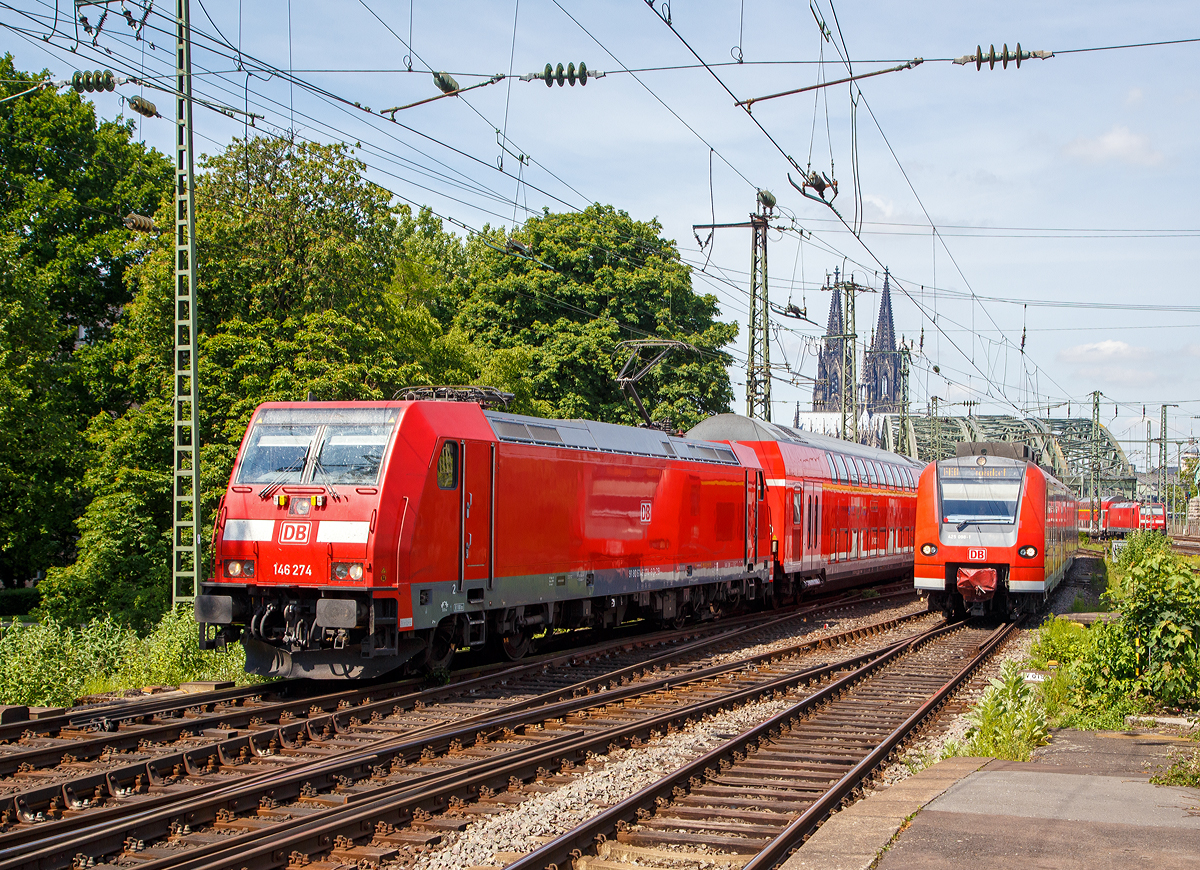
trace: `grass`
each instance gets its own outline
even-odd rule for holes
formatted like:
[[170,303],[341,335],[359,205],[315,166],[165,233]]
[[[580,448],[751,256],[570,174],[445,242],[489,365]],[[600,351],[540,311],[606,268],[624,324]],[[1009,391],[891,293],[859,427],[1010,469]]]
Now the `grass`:
[[145,638],[107,619],[94,620],[78,628],[62,624],[48,618],[34,624],[0,623],[0,703],[39,706],[69,706],[82,696],[158,685],[174,685],[193,680],[230,680],[244,684],[259,679],[244,674],[244,653],[240,645],[209,652],[199,650],[197,628],[190,612],[182,608],[168,613]]

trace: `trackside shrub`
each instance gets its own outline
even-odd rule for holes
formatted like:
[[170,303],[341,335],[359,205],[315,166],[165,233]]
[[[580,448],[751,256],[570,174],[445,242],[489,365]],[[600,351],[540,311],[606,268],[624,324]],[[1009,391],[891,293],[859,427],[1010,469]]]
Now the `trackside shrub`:
[[1155,555],[1166,555],[1170,553],[1170,540],[1164,535],[1155,531],[1145,529],[1131,532],[1126,539],[1126,546],[1121,550],[1113,561],[1118,568],[1126,569],[1141,562],[1148,557]]
[[970,755],[992,757],[1018,761],[1027,761],[1035,748],[1050,741],[1045,715],[1033,691],[1025,684],[1019,665],[1010,659],[1002,665],[999,677],[990,680],[990,686],[979,701],[966,717],[971,726],[966,735],[968,742],[964,750]]
[[22,588],[0,589],[0,617],[26,616],[39,606],[41,598],[40,591],[36,588]]
[[1173,705],[1200,697],[1200,577],[1181,559],[1167,552],[1153,551],[1131,566],[1120,605],[1123,616],[1118,624],[1133,654],[1137,688],[1162,703]]
[[167,613],[145,638],[107,618],[93,620],[78,628],[63,624],[52,617],[44,617],[40,622],[24,625],[18,622],[0,623],[0,703],[40,706],[70,706],[82,695],[159,685],[175,685],[191,680],[234,680],[245,683],[253,679],[242,672],[245,654],[239,645],[213,652],[199,650],[196,626],[188,610],[181,608]]

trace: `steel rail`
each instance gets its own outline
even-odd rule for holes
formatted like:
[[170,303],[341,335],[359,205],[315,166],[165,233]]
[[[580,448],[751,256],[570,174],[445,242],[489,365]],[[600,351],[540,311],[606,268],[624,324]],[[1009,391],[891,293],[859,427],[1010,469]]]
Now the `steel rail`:
[[[636,825],[639,811],[652,812],[661,800],[670,801],[676,788],[721,766],[739,752],[747,755],[818,707],[880,670],[906,653],[943,635],[964,628],[963,622],[936,628],[865,664],[787,710],[675,771],[671,775],[627,798],[586,822],[507,866],[506,870],[540,870],[566,866],[598,842],[602,842],[623,823]],[[957,685],[970,676],[1012,629],[1011,625],[999,630],[980,646],[981,652],[938,691],[848,774],[838,781],[820,802],[823,809],[806,811],[803,817],[812,824],[801,825],[799,818],[784,831],[790,834],[785,840],[783,832],[769,846],[772,856],[784,855],[880,764],[914,727],[934,710]],[[773,864],[761,863],[743,870],[760,870]]]
[[[164,753],[123,766],[87,772],[68,780],[14,791],[0,800],[0,810],[9,803],[18,819],[33,820],[39,811],[53,815],[64,809],[83,809],[99,799],[113,801],[180,776],[184,772],[195,775],[203,764],[233,767],[239,758],[278,757],[270,747],[291,748],[300,733],[309,741],[320,741],[323,729],[337,736],[355,732],[354,720],[397,713],[399,707],[444,702],[492,685],[535,676],[552,668],[575,664],[612,648],[602,645],[520,664],[436,688],[374,700],[370,697],[391,685],[360,688],[350,694],[360,702],[354,707],[339,694],[216,711],[206,716],[175,720],[160,725],[129,727],[118,735],[60,742],[0,756],[0,772],[12,773],[24,765],[46,767],[69,755],[76,761],[99,757],[104,749],[133,750],[148,742],[178,740],[184,732],[212,731],[208,742]],[[798,619],[848,604],[840,601],[805,607],[764,622],[750,620],[743,626],[706,634],[662,654],[611,673],[563,687],[507,706],[514,711],[552,702],[555,691],[586,692],[611,679],[629,678],[647,666],[660,666],[716,644],[732,644]],[[673,632],[649,645],[696,637],[696,630]],[[341,697],[336,710],[313,713],[318,701],[331,703]],[[254,723],[265,716],[277,719],[274,724]],[[475,721],[490,716],[490,712],[458,721]],[[639,647],[644,642],[635,640],[621,643]],[[0,833],[0,847],[7,839]],[[416,728],[407,733],[424,733]]]
[[[181,813],[173,805],[193,801],[186,811],[189,818],[200,822],[215,816],[217,808],[248,810],[257,805],[264,791],[272,790],[276,797],[299,792],[299,784],[306,779],[318,787],[332,787],[339,777],[360,774],[374,763],[386,763],[399,756],[408,761],[430,749],[445,753],[455,740],[468,744],[478,743],[480,727],[494,733],[507,728],[515,729],[527,723],[532,709],[542,721],[707,679],[833,645],[849,642],[891,629],[926,614],[910,614],[851,629],[835,635],[808,640],[759,655],[629,685],[618,684],[675,662],[684,656],[685,650],[674,650],[650,660],[471,717],[462,717],[451,725],[437,724],[325,759],[319,759],[277,771],[264,772],[195,799],[200,786],[182,793],[138,797],[134,806],[117,805],[88,811],[88,837],[106,836],[102,822],[113,821],[122,832],[148,839],[163,835],[171,818]],[[0,836],[0,867],[26,843],[37,841],[48,847],[77,841],[74,829],[83,816],[33,825]],[[189,772],[197,772],[197,765],[185,757]],[[134,819],[127,817],[130,810],[140,811]],[[706,643],[723,645],[724,637]],[[689,644],[686,652],[694,652],[697,644]]]
[[[438,811],[445,809],[452,797],[471,799],[479,796],[481,787],[503,786],[514,777],[521,780],[536,774],[537,767],[560,768],[563,761],[583,760],[589,752],[609,749],[623,741],[647,737],[694,718],[784,690],[805,681],[817,679],[847,666],[847,662],[838,662],[784,677],[720,698],[694,704],[618,728],[590,735],[570,731],[567,740],[526,750],[530,754],[514,764],[506,758],[483,763],[473,772],[452,771],[416,788],[407,783],[397,787],[396,791],[344,809],[331,809],[276,826],[268,830],[234,838],[215,849],[200,847],[185,854],[140,863],[137,870],[226,870],[232,868],[259,870],[281,866],[292,851],[312,853],[327,849],[337,836],[359,836],[374,829],[381,820],[399,824],[409,820],[415,810]],[[854,657],[848,662],[859,664],[880,651]],[[888,650],[901,649],[908,642],[901,642]]]
[[949,680],[874,749],[797,819],[790,824],[764,849],[742,868],[742,870],[770,870],[785,860],[850,794],[877,769],[883,766],[890,755],[923,721],[935,712],[952,692],[973,675],[976,671],[1008,637],[1019,623],[1014,622],[1000,627],[978,647],[978,654],[956,675]]
[[[707,712],[786,689],[847,666],[844,661],[766,681],[740,691],[664,713],[616,729],[583,736],[571,731],[543,745],[520,751],[534,753],[515,763],[516,754],[488,760],[467,769],[462,767],[418,781],[413,780],[374,790],[360,802],[315,813],[302,818],[273,825],[269,830],[226,838],[222,843],[175,852],[171,857],[139,863],[146,870],[160,867],[277,866],[284,847],[312,851],[328,848],[331,832],[361,836],[363,823],[382,818],[403,822],[417,807],[433,810],[444,809],[450,797],[477,796],[481,787],[503,786],[511,776],[530,777],[542,766],[559,768],[564,760],[583,759],[589,751],[606,750],[616,741],[631,740]],[[74,842],[61,841],[54,847],[25,850],[20,867],[66,867],[79,845],[91,846],[84,853],[107,854],[119,847],[121,834],[141,838],[139,819],[128,819],[120,832],[83,831]],[[203,821],[194,807],[176,818],[199,822]],[[613,702],[611,694],[590,698],[596,705]],[[879,654],[879,650],[850,659],[855,664]],[[290,796],[291,789],[275,789],[282,800]],[[10,862],[0,862],[2,868],[18,866]],[[228,801],[228,795],[215,796]]]

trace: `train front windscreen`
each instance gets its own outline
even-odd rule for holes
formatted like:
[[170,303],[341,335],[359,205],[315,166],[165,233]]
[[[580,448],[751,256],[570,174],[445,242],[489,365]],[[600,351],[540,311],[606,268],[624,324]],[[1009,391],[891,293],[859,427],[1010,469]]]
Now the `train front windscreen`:
[[942,523],[964,524],[995,524],[1012,525],[1016,522],[1018,504],[1026,466],[938,464],[937,469]]
[[378,481],[382,459],[396,422],[397,409],[381,408],[331,409],[306,408],[302,409],[267,409],[260,412],[248,440],[237,476],[239,484],[276,486],[288,484],[339,485],[376,485]]

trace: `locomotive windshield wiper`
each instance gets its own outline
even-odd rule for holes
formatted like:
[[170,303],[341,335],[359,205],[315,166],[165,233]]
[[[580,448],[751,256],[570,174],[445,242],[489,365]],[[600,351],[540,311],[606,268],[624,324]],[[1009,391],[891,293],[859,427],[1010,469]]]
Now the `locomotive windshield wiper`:
[[265,499],[275,492],[283,483],[286,477],[295,472],[304,468],[312,448],[312,442],[310,442],[303,455],[295,462],[284,468],[278,469],[276,476],[258,493],[259,497]]

